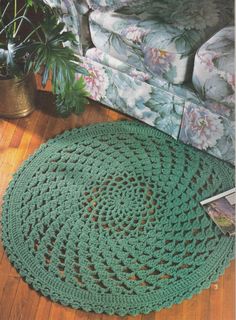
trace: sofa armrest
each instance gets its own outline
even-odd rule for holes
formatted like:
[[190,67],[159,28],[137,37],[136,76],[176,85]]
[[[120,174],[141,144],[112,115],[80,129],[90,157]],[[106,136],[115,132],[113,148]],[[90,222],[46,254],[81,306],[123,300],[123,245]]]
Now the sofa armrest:
[[192,82],[196,90],[203,100],[210,100],[218,104],[223,105],[230,109],[235,109],[235,63],[234,59],[235,55],[234,49],[235,45],[235,41],[234,37],[235,31],[233,26],[229,27],[226,27],[220,30],[203,44],[198,50],[195,56],[195,59],[193,73]]

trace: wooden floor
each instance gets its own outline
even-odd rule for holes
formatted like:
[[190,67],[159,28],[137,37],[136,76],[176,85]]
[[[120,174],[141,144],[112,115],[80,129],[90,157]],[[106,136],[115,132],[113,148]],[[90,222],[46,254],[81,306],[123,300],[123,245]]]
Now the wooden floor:
[[[235,319],[234,312],[234,302],[235,292],[234,288],[235,280],[234,263],[227,269],[224,275],[220,277],[219,281],[211,286],[211,288],[192,298],[167,310],[134,317],[125,317],[98,315],[62,307],[58,304],[51,302],[30,289],[27,285],[20,277],[8,261],[0,244],[0,320],[96,320],[100,319],[107,320],[131,319],[138,320],[231,320]],[[94,103],[86,107],[86,111],[80,116],[71,116],[66,119],[56,117],[54,110],[52,98],[50,94],[41,93],[38,98],[38,110],[26,118],[15,120],[0,120],[0,206],[2,203],[2,197],[9,182],[13,174],[22,162],[39,147],[41,143],[69,128],[84,126],[93,123],[104,121],[112,121],[126,117],[115,112],[102,107]]]

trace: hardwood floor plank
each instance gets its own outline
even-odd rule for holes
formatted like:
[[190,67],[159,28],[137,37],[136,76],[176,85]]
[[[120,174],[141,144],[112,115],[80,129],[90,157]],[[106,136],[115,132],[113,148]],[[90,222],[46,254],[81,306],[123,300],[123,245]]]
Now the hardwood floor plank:
[[198,296],[198,303],[196,307],[196,320],[200,319],[203,320],[209,320],[209,312],[210,294],[210,290],[203,290]]
[[[4,254],[4,249],[1,243],[0,244],[0,264],[1,264]],[[1,281],[1,280],[0,279],[0,281]]]
[[16,127],[12,136],[11,140],[9,144],[9,147],[16,148],[18,148],[23,136],[24,132],[26,129],[26,128],[31,126],[31,121],[30,121],[32,118],[29,120],[26,118],[21,118],[23,119],[19,119]]
[[88,315],[88,320],[102,320],[103,316],[102,314],[97,314],[93,312],[90,312]]
[[155,320],[155,312],[151,312],[151,313],[144,315],[141,316],[141,320]]
[[[0,186],[0,217],[1,219],[2,212],[3,196],[4,194],[10,179],[10,174],[1,173],[6,171],[3,170],[5,170],[6,164],[2,162],[1,164],[0,162],[1,181]],[[3,259],[4,255],[4,251],[2,243],[0,243],[0,269]],[[2,227],[0,224],[0,237],[2,234]],[[1,272],[0,274],[1,276]],[[1,282],[0,284],[1,286]],[[7,167],[8,169],[8,166]]]
[[65,124],[63,120],[63,119],[58,118],[52,119],[54,118],[50,119],[49,118],[49,122],[47,127],[42,138],[43,138],[44,143],[45,142],[51,138],[52,138],[62,133],[67,129]]
[[21,278],[20,280],[14,300],[10,315],[9,316],[9,320],[27,320],[34,319],[35,315],[36,314],[39,301],[39,295],[33,290],[29,288],[28,284],[26,284]]
[[[26,158],[28,155],[28,150],[30,141],[32,137],[32,132],[25,127],[25,122],[21,128],[16,128],[17,133],[19,129],[19,139],[15,133],[14,137],[10,142],[8,147],[5,152],[2,156],[3,161],[8,167],[9,165],[8,170],[4,170],[4,172],[8,172],[12,175],[16,170],[22,163]],[[26,123],[30,124],[30,128],[31,128],[33,132],[36,125],[38,116],[37,114],[30,120],[32,121]],[[23,122],[18,121],[17,127],[18,126],[20,126]],[[8,182],[9,183],[10,179]]]
[[189,320],[189,319],[193,320],[197,320],[196,317],[196,309],[198,300],[198,296],[196,295],[194,295],[189,301],[189,299],[182,302],[183,308],[182,316],[182,320]]
[[[4,130],[3,130],[1,135],[0,136],[0,141],[1,145],[3,144],[8,145],[11,140],[16,128],[17,124],[19,120],[17,119],[11,119],[13,120],[6,119],[5,121],[4,119],[6,125],[4,126]],[[0,151],[1,153],[1,148]]]
[[162,320],[182,320],[183,318],[183,303],[175,305],[176,304],[171,307],[171,309],[167,308],[155,313],[155,318],[153,319],[157,320],[161,319]]
[[80,310],[76,310],[75,312],[75,316],[73,320],[88,320],[88,313]]
[[6,253],[4,253],[1,260],[0,267],[0,274],[10,275],[9,276],[20,278],[18,277],[20,277],[17,271],[16,270],[11,264],[8,258],[7,257]]
[[10,316],[11,310],[13,306],[14,302],[14,300],[17,290],[20,281],[21,280],[17,277],[8,276],[5,284],[3,289],[3,293],[0,302],[0,310],[1,320],[10,320]]
[[22,158],[19,159],[20,164],[21,163],[28,157],[30,153],[29,152],[29,148],[31,140],[35,133],[35,129],[37,125],[39,117],[39,114],[35,114],[35,118],[34,116],[32,123],[31,121],[30,131],[28,128],[25,128],[23,135],[22,140],[19,145],[19,150],[20,148],[23,152]]
[[[210,293],[211,299],[209,302],[209,320],[218,320],[222,319],[223,303],[223,277],[219,277],[221,278],[216,282],[212,284],[209,290],[210,290]],[[215,303],[216,299],[218,301],[217,306]]]
[[51,307],[49,318],[49,320],[74,320],[76,312],[76,310],[66,307],[64,307],[58,304],[54,303],[53,303]]
[[164,320],[168,320],[167,315],[169,311],[167,310],[169,309],[163,309],[157,312],[155,312],[155,320],[161,320],[159,319]]
[[1,119],[0,120],[0,141],[1,141],[3,133],[4,133],[5,130],[6,132],[7,122],[5,120]]
[[49,120],[46,114],[40,113],[39,114],[38,120],[37,122],[29,144],[28,150],[28,154],[30,155],[34,153],[38,148],[44,141],[44,135],[49,123]]
[[[235,270],[235,260],[226,271],[223,278],[223,289],[224,287],[223,296],[223,301],[222,320],[235,320]],[[218,304],[218,300],[216,300],[217,302]]]
[[[143,315],[139,315],[133,316],[129,315],[131,316],[121,317],[119,317],[119,320],[124,320],[122,319],[127,320],[142,320]],[[156,319],[152,317],[153,320]]]
[[1,273],[0,274],[0,301],[1,301],[3,293],[4,293],[4,289],[7,281],[8,279],[8,275]]
[[0,137],[0,163],[2,163],[4,154],[8,151],[8,147],[13,135],[15,131],[18,120],[10,120],[12,121],[4,120],[6,121],[6,125],[5,129]]
[[[141,315],[137,317],[140,317],[138,318],[135,316],[126,316],[122,317],[117,315],[111,315],[113,316],[103,314],[102,316],[102,320],[141,320]],[[92,320],[94,319],[92,318],[91,318]]]
[[[14,171],[14,167],[8,163],[4,161],[3,160],[0,164],[1,179],[0,188],[0,204],[2,204],[3,197],[5,193],[5,191],[7,187],[12,176],[12,172]],[[1,209],[0,207],[0,211],[1,213]]]
[[85,311],[76,310],[75,316],[73,320],[88,320],[88,313],[84,312]]
[[51,310],[52,302],[48,299],[42,296],[41,296],[39,300],[39,302],[36,313],[35,318],[34,320],[45,320],[49,319],[50,312]]

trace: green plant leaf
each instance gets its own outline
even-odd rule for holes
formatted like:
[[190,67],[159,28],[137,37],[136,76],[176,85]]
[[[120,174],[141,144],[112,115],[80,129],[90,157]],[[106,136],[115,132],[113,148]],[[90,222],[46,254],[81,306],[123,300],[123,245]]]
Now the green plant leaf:
[[57,111],[60,115],[65,116],[69,115],[72,112],[79,114],[84,111],[84,105],[88,103],[87,97],[89,97],[89,93],[86,90],[86,86],[83,78],[81,76],[79,79],[75,81],[73,85],[67,88],[66,89],[64,93],[57,94],[56,99],[56,103]]
[[[85,86],[83,78],[76,80],[76,74],[90,75],[84,67],[80,65],[80,60],[70,46],[76,45],[76,37],[71,31],[65,31],[65,24],[62,22],[58,22],[58,11],[53,10],[41,0],[27,0],[22,2],[21,8],[18,3],[18,12],[8,12],[8,7],[4,10],[0,1],[0,13],[4,13],[4,22],[2,15],[0,19],[0,33],[1,37],[0,50],[0,71],[11,77],[21,74],[26,74],[30,72],[40,72],[42,76],[42,84],[44,87],[49,79],[52,81],[52,89],[57,98],[57,107],[59,112],[65,115],[74,112],[78,113],[82,111],[82,106],[87,103],[88,92],[85,90]],[[40,9],[42,18],[37,25],[31,18],[30,13],[38,11],[36,10]],[[27,36],[22,38],[20,30],[23,24],[27,29]]]

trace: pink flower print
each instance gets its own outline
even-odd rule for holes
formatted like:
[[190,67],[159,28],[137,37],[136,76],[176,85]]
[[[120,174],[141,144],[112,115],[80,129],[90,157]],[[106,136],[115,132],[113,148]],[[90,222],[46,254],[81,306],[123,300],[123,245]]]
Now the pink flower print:
[[214,63],[214,59],[218,58],[219,56],[220,55],[214,52],[209,52],[209,51],[207,52],[200,52],[199,56],[200,58],[201,63],[204,64],[204,68],[205,66],[208,72],[212,72],[214,69],[215,68]]
[[144,50],[144,61],[149,68],[155,73],[159,75],[161,75],[165,73],[170,67],[175,58],[175,54],[162,50],[155,48],[147,48],[145,49]]
[[202,107],[194,106],[190,104],[186,108],[183,121],[181,127],[185,134],[185,138],[181,140],[184,140],[187,136],[187,141],[190,140],[192,145],[200,149],[206,150],[208,148],[215,146],[218,140],[222,137],[224,133],[224,129],[223,125],[219,116],[213,113]]
[[219,114],[223,116],[229,117],[230,115],[230,109],[224,105],[220,103],[216,102],[212,102],[206,101],[207,108],[214,112],[215,113]]
[[135,43],[141,43],[143,42],[143,38],[148,34],[149,30],[145,30],[145,29],[134,26],[129,26],[127,29],[123,30],[122,35],[126,37],[129,40],[133,41]]
[[86,87],[89,93],[90,93],[90,97],[94,100],[100,100],[105,94],[109,84],[107,75],[102,67],[96,66],[85,62],[83,65],[88,71],[89,72],[89,76],[83,76],[84,79],[86,83]]
[[132,69],[130,73],[130,77],[131,76],[136,79],[142,81],[146,81],[150,79],[150,76],[148,74],[141,71],[135,70],[137,69]]
[[86,57],[94,61],[99,62],[99,63],[103,61],[104,57],[104,52],[97,48],[91,48],[93,49],[89,49],[86,53]]

